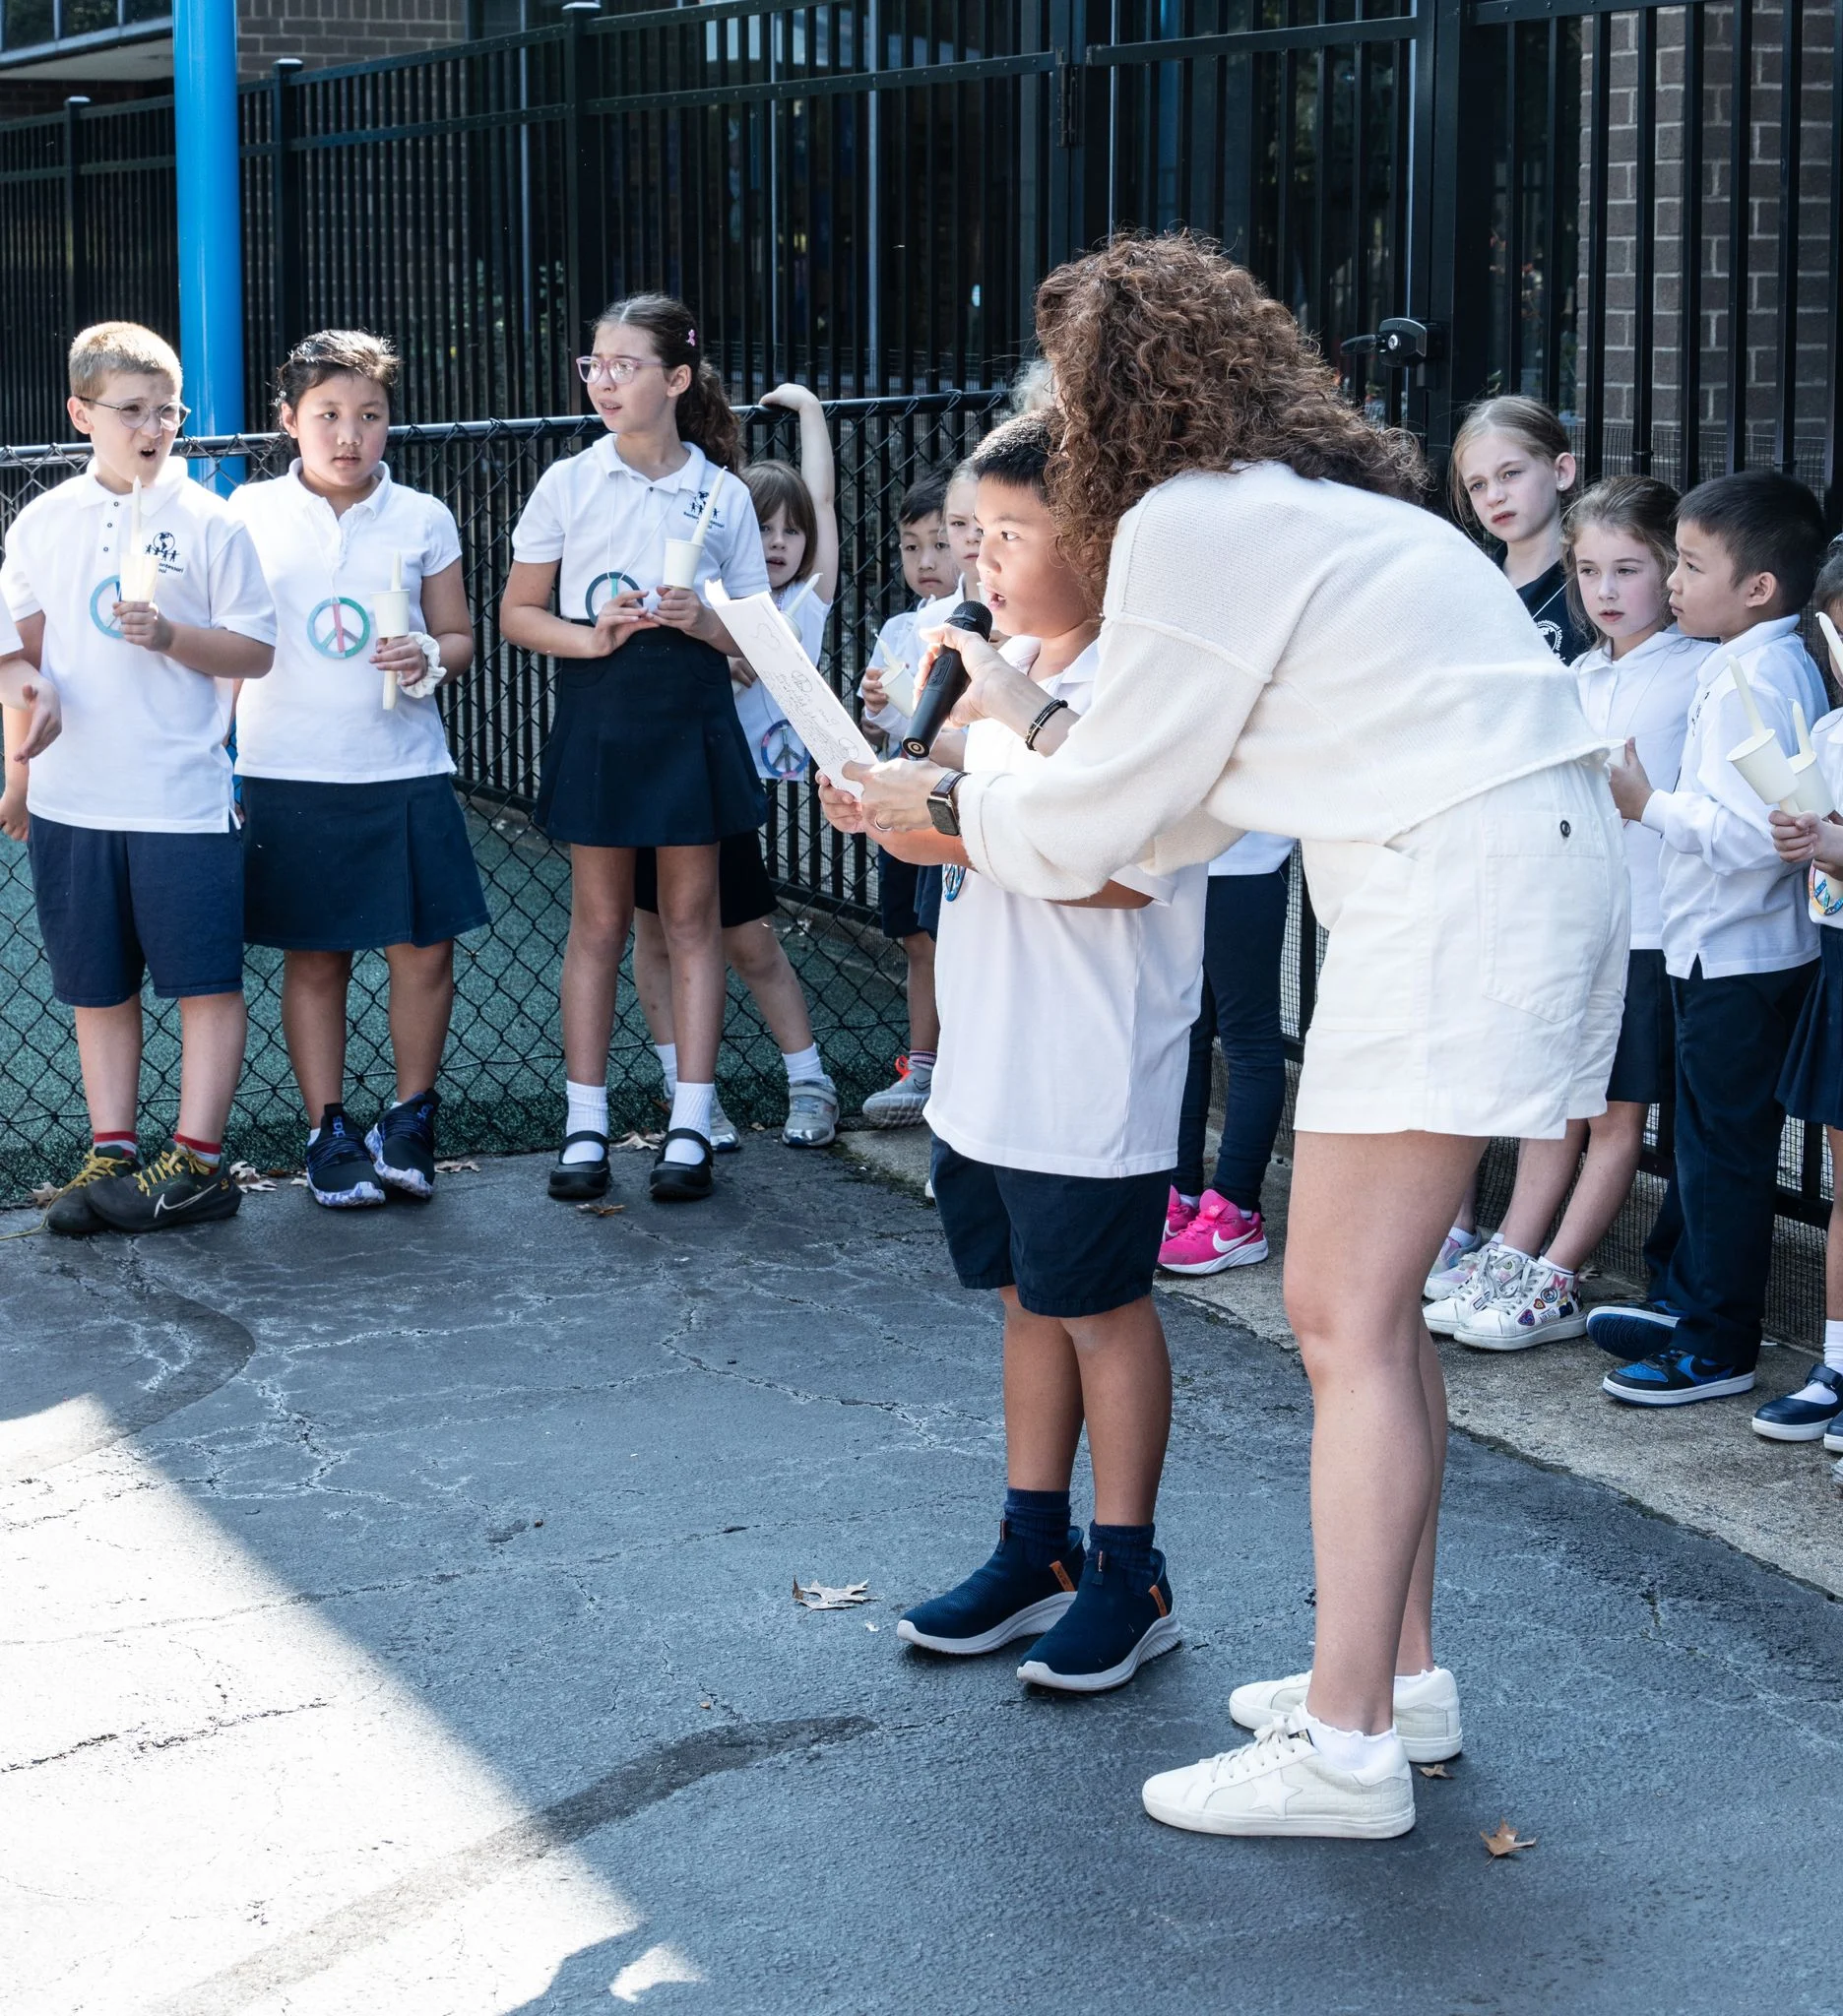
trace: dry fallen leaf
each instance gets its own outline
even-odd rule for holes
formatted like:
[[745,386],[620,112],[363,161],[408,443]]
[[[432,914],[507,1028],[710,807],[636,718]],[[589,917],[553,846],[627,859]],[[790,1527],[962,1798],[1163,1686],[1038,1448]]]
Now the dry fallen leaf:
[[1418,1767],[1423,1778],[1448,1780],[1453,1776],[1444,1763],[1438,1762]]
[[577,1207],[580,1212],[601,1217],[619,1214],[625,1211],[624,1204],[614,1203],[584,1202]]
[[479,1172],[479,1164],[473,1160],[444,1160],[436,1162],[435,1168],[438,1173]]
[[245,1161],[231,1162],[228,1172],[243,1192],[264,1192],[273,1191],[277,1184]]
[[48,1209],[62,1193],[62,1185],[47,1183],[36,1187],[31,1193],[32,1203],[41,1210]]
[[610,1145],[616,1150],[650,1151],[660,1146],[664,1140],[664,1130],[653,1132],[631,1131]]
[[1521,1838],[1505,1819],[1500,1818],[1498,1829],[1493,1834],[1480,1833],[1491,1857],[1494,1858],[1509,1857],[1524,1849],[1536,1845],[1536,1838]]
[[830,1587],[818,1584],[803,1586],[795,1579],[793,1585],[794,1599],[800,1606],[816,1610],[841,1609],[872,1601],[867,1582],[859,1582],[840,1587]]

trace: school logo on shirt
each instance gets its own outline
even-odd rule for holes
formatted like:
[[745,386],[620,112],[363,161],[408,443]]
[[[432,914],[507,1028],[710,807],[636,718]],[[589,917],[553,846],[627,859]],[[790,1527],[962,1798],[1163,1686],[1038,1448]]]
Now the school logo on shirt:
[[157,563],[161,572],[177,572],[182,571],[178,541],[170,530],[162,530],[152,540],[148,541],[145,550]]
[[590,584],[585,595],[585,614],[592,621],[597,619],[601,610],[611,598],[624,592],[639,592],[640,584],[623,572],[616,570],[598,575]]
[[370,614],[362,604],[349,597],[335,596],[323,599],[309,614],[306,624],[308,639],[315,651],[326,658],[342,661],[356,657],[371,639],[372,625]]
[[804,774],[807,761],[806,752],[788,722],[782,720],[774,723],[762,736],[759,747],[764,768],[776,778],[786,782],[796,779]]

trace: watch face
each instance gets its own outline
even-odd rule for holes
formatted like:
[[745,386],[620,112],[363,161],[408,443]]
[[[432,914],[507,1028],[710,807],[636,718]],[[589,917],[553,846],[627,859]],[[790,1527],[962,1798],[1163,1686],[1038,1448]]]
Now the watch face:
[[959,832],[959,825],[955,809],[951,801],[930,795],[927,805],[931,821],[936,831],[948,837],[956,837]]

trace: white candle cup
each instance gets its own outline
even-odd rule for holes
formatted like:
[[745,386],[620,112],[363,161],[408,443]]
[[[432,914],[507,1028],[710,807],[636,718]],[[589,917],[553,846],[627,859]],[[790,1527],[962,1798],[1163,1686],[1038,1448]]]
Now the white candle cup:
[[1826,611],[1818,611],[1817,622],[1829,654],[1834,674],[1839,683],[1843,683],[1843,639]]
[[1790,761],[1771,730],[1762,728],[1730,751],[1728,757],[1762,802],[1785,809],[1798,809],[1799,781]]
[[1795,810],[1823,818],[1836,808],[1813,752],[1810,758],[1793,758],[1790,763],[1796,782]]
[[405,637],[411,633],[410,602],[408,593],[400,588],[375,592],[373,602],[373,615],[379,640]]
[[667,538],[665,543],[664,585],[677,589],[694,589],[703,547],[700,539]]
[[915,711],[917,696],[914,674],[906,667],[886,662],[882,675],[882,683],[892,705],[905,716],[912,716]]
[[154,556],[143,551],[129,551],[122,555],[119,571],[119,594],[123,602],[152,602],[156,599],[159,580],[158,563]]

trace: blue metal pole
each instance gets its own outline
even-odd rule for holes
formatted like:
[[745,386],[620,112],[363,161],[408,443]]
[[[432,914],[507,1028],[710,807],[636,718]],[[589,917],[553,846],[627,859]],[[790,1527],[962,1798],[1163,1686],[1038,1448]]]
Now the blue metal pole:
[[194,411],[189,431],[198,434],[239,433],[245,422],[235,0],[173,0],[176,164],[181,357],[186,377],[185,400]]

